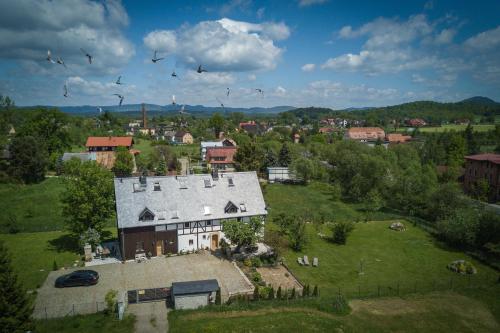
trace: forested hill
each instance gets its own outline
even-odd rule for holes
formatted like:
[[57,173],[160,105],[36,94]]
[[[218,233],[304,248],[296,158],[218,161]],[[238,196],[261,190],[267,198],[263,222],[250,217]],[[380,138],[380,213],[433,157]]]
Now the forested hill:
[[490,99],[483,97],[475,97],[454,103],[442,103],[430,101],[420,101],[385,107],[367,108],[355,110],[334,110],[327,108],[299,108],[285,112],[286,116],[294,116],[302,118],[317,119],[321,119],[327,117],[344,117],[354,119],[373,119],[375,122],[393,119],[416,118],[424,118],[428,123],[438,124],[444,121],[453,121],[459,119],[467,119],[472,120],[479,116],[484,120],[490,119],[492,122],[495,115],[500,115],[500,104]]

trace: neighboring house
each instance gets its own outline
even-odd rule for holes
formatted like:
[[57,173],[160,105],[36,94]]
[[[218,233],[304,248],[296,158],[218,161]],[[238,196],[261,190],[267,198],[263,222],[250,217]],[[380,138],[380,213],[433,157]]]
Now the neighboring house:
[[465,165],[464,186],[466,193],[473,193],[476,185],[479,180],[487,180],[489,187],[489,192],[488,199],[492,202],[496,202],[500,200],[500,154],[493,154],[482,154],[467,156],[465,158]]
[[177,131],[175,134],[174,139],[175,143],[182,144],[193,144],[193,137],[189,132],[181,131]]
[[236,146],[236,142],[233,140],[228,138],[217,141],[205,141],[200,143],[201,149],[201,160],[205,162],[207,148],[214,147],[227,147]]
[[216,292],[220,289],[217,279],[212,279],[210,280],[205,280],[181,282],[173,282],[172,285],[171,294],[175,309],[196,309],[200,307],[206,306],[215,302]]
[[290,175],[288,167],[269,167],[267,168],[268,174],[268,179],[270,183],[287,181],[293,178]]
[[139,128],[138,131],[140,133],[143,135],[147,135],[154,136],[156,133],[156,129],[154,128]]
[[239,128],[248,133],[253,134],[258,134],[259,130],[259,125],[254,121],[250,121],[246,122],[243,122],[239,123]]
[[367,142],[381,140],[383,141],[385,138],[385,134],[384,130],[378,127],[352,127],[347,130],[344,135],[344,139],[355,140],[362,142]]
[[132,137],[114,137],[111,136],[107,137],[88,137],[86,144],[87,151],[115,151],[119,147],[124,147],[128,149],[132,148],[134,142]]
[[8,133],[9,136],[14,136],[16,133],[15,128],[11,125],[9,130]]
[[206,158],[205,160],[208,168],[227,171],[233,171],[235,166],[234,163],[234,156],[237,151],[237,147],[233,146],[228,146],[226,147],[208,147],[206,153]]
[[404,143],[409,141],[413,138],[410,136],[405,135],[398,133],[391,133],[386,135],[386,141],[390,144],[395,144]]
[[330,127],[323,127],[319,128],[318,132],[322,134],[326,134],[334,132],[334,129]]
[[296,132],[293,136],[293,142],[296,144],[298,144],[300,140],[300,135],[297,133]]
[[427,125],[426,121],[420,118],[413,118],[415,119],[411,119],[407,120],[407,124],[412,127],[420,127],[425,126]]
[[137,254],[149,254],[153,256],[204,249],[217,249],[221,240],[226,239],[222,227],[223,220],[236,219],[242,223],[248,222],[252,216],[264,219],[267,214],[266,207],[256,172],[240,172],[219,174],[215,171],[212,175],[206,174],[179,176],[114,178],[114,182],[116,202],[118,233],[122,255],[126,260],[134,259]]

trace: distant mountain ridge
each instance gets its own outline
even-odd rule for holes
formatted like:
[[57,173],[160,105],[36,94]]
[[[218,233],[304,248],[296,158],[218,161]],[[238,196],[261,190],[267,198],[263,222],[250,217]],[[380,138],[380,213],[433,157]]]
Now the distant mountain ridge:
[[[82,114],[99,112],[98,107],[102,108],[103,111],[118,112],[140,112],[143,104],[125,104],[121,106],[114,105],[108,106],[94,106],[90,105],[76,106],[42,106],[48,108],[55,107],[66,113],[75,114]],[[288,111],[295,109],[293,106],[277,106],[268,108],[262,107],[238,108],[228,107],[224,108],[225,112],[239,112],[251,114],[275,114]],[[165,105],[149,104],[145,103],[145,107],[148,112],[155,112],[153,113],[162,112],[173,113],[177,112],[181,109],[181,105]],[[222,107],[209,107],[201,105],[184,105],[185,111],[187,112],[200,113],[208,113],[223,112]]]

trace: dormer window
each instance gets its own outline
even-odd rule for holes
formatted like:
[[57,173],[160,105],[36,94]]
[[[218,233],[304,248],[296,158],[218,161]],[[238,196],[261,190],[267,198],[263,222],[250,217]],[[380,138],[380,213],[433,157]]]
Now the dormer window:
[[154,191],[161,191],[161,187],[159,181],[155,181],[157,182],[154,182]]
[[141,213],[139,216],[139,221],[154,221],[154,219],[155,215],[147,208],[145,208]]
[[238,208],[235,204],[230,201],[229,201],[225,207],[224,212],[227,214],[237,213],[238,212]]

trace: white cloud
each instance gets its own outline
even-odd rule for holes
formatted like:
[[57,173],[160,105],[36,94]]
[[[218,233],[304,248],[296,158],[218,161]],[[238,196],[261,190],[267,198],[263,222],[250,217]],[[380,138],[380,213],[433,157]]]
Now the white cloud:
[[[85,0],[52,1],[46,0],[18,0],[14,1],[0,1],[0,57],[28,62],[32,62],[32,68],[38,67],[38,72],[42,73],[49,68],[50,64],[45,60],[48,48],[52,51],[54,57],[61,56],[73,73],[92,73],[96,75],[108,74],[115,72],[129,61],[135,52],[133,44],[124,37],[122,29],[127,26],[129,20],[126,12],[120,2],[111,0],[101,3]],[[95,57],[92,66],[87,65],[85,56],[81,53],[80,48],[84,48]]]
[[316,65],[312,63],[307,63],[309,64],[306,64],[301,67],[302,71],[306,72],[310,72],[315,70]]
[[448,29],[443,29],[435,38],[435,42],[439,44],[446,44],[451,43],[453,39],[457,32],[455,29],[450,29],[452,28]]
[[290,34],[289,28],[283,23],[265,22],[260,24],[256,24],[223,18],[217,21],[204,21],[192,26],[184,26],[177,30],[158,30],[151,32],[144,37],[145,45],[152,50],[156,49],[171,53],[181,62],[190,67],[202,64],[209,71],[238,71],[267,70],[275,68],[283,50],[275,45],[274,41],[286,39]]
[[305,7],[313,5],[322,4],[326,3],[329,0],[299,0],[299,6],[301,7]]
[[253,81],[255,81],[257,77],[256,76],[255,74],[250,74],[247,76],[248,80]]
[[279,86],[275,89],[274,93],[279,96],[283,96],[286,95],[287,91],[284,87],[280,86]]
[[468,48],[474,50],[489,50],[494,48],[498,48],[500,45],[500,25],[494,29],[487,30],[467,39],[464,44]]

